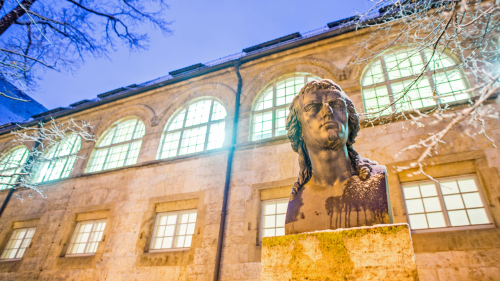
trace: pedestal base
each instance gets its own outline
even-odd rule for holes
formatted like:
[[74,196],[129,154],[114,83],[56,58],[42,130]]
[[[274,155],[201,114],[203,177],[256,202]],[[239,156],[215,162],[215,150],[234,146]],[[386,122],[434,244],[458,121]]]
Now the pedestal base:
[[417,270],[413,250],[409,228],[407,224],[392,224],[346,229],[331,230],[264,238],[262,243],[261,280],[265,281],[306,280],[311,281],[332,280],[418,280]]

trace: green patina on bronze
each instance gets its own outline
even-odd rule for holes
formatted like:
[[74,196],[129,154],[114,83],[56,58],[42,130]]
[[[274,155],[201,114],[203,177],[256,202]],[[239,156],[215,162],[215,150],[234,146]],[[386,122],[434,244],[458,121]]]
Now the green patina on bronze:
[[300,242],[306,241],[307,237],[311,237],[311,233],[307,234],[299,234],[264,238],[262,244],[263,248],[270,248],[277,247],[288,248],[293,247],[291,254],[291,258],[288,267],[292,273],[292,280],[303,280],[306,275],[308,280],[348,280],[352,279],[354,266],[347,249],[344,244],[344,239],[351,239],[371,234],[393,235],[401,231],[408,231],[408,227],[405,225],[383,227],[354,229],[331,232],[326,231],[315,233],[312,236],[318,240],[318,247],[321,252],[322,258],[314,262],[306,253],[303,246]]

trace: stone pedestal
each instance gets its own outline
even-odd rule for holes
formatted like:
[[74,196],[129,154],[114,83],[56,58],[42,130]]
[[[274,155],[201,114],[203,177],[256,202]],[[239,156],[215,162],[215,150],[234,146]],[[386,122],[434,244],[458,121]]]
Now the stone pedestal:
[[310,281],[331,280],[418,280],[417,270],[413,250],[409,228],[408,224],[391,224],[345,229],[330,230],[264,238],[262,243],[261,280],[265,281],[306,280]]

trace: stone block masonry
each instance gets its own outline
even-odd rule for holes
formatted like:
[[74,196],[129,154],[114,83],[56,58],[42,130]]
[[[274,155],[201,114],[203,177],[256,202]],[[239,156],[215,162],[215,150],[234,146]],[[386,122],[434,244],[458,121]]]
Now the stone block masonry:
[[409,228],[408,224],[395,224],[391,225],[380,225],[347,229],[330,230],[282,236],[264,238],[262,244],[261,281],[315,280],[319,281],[330,280],[418,280],[418,276]]

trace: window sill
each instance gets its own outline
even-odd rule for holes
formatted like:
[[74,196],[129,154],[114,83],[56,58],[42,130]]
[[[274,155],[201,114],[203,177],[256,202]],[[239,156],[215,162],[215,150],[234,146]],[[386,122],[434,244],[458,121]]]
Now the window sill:
[[0,263],[17,262],[18,262],[22,260],[22,258],[18,258],[20,259],[4,259],[0,260]]
[[491,224],[476,225],[451,227],[441,228],[426,229],[416,230],[411,230],[411,234],[432,233],[440,232],[461,231],[466,230],[464,231],[471,230],[484,229],[488,229],[495,228],[495,226],[492,222]]
[[149,250],[148,254],[149,253],[162,253],[173,252],[188,251],[192,249],[190,248],[173,248],[171,249],[167,249],[153,250]]
[[95,256],[95,253],[90,253],[92,254],[77,254],[65,255],[64,257],[70,258],[81,257],[86,257]]

